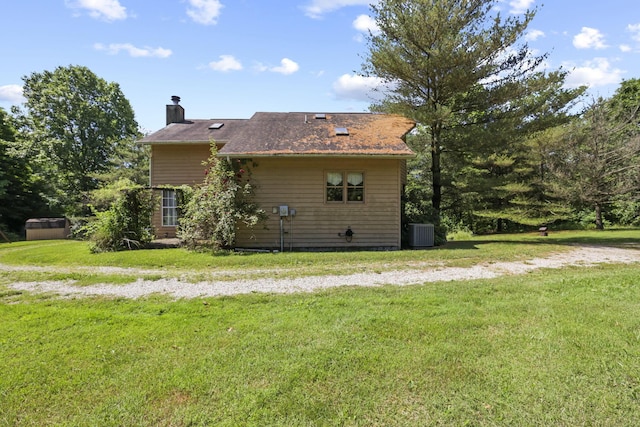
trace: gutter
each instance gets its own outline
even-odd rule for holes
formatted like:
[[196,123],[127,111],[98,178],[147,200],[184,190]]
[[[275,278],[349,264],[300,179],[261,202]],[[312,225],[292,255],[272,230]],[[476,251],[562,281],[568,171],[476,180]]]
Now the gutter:
[[367,158],[390,159],[410,159],[416,157],[415,153],[400,154],[380,153],[271,153],[253,153],[249,152],[243,153],[225,153],[221,151],[217,154],[218,157],[229,158],[328,158]]

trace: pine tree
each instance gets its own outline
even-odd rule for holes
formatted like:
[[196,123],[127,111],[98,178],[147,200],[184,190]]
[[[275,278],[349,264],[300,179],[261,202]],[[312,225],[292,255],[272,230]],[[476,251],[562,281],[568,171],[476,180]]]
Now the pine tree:
[[[623,197],[630,199],[637,198],[640,193],[640,130],[638,126],[640,119],[640,89],[631,96],[625,91],[629,86],[623,84],[610,100],[600,99],[593,102],[580,118],[564,128],[553,150],[547,158],[548,170],[554,175],[550,184],[554,193],[577,206],[588,206],[594,210],[596,229],[604,229],[603,215],[608,206]],[[636,81],[634,85],[640,88],[640,81]]]
[[[520,17],[503,18],[496,10],[497,0],[387,0],[371,6],[381,32],[369,35],[369,53],[363,65],[364,74],[383,79],[389,90],[385,99],[373,108],[402,114],[425,126],[425,148],[431,160],[430,168],[432,207],[438,220],[443,202],[443,186],[480,152],[500,154],[500,149],[488,150],[521,134],[548,126],[546,112],[563,110],[582,90],[565,91],[560,88],[565,76],[563,72],[543,73],[539,69],[547,55],[535,56],[525,43],[520,42],[536,11],[528,11]],[[442,156],[456,156],[450,164],[459,168],[444,171]],[[500,130],[508,130],[504,135],[499,134]]]

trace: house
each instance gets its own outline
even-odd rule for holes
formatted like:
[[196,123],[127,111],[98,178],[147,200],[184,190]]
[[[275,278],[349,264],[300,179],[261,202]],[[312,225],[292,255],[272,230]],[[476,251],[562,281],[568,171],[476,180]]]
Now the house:
[[[237,247],[289,250],[347,249],[352,248],[397,249],[401,247],[401,202],[406,176],[406,160],[415,155],[403,139],[416,124],[400,116],[366,113],[256,113],[249,119],[220,119],[186,120],[178,97],[172,97],[173,104],[167,106],[167,127],[142,138],[141,143],[151,145],[151,167],[150,178],[152,188],[201,183],[204,177],[204,162],[209,156],[211,142],[217,143],[219,157],[230,159],[251,159],[252,181],[256,188],[254,199],[269,216],[264,228],[259,226],[252,230],[238,229]],[[152,220],[158,237],[173,237],[176,233],[178,211],[175,192],[170,189],[163,189],[161,206]]]

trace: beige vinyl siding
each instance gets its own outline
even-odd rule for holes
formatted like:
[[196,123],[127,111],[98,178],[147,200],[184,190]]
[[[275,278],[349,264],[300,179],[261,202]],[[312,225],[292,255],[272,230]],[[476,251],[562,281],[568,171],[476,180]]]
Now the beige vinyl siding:
[[[402,166],[403,160],[390,159],[306,158],[255,158],[256,166],[252,168],[253,179],[257,186],[255,200],[268,213],[267,230],[257,227],[252,231],[242,229],[238,236],[237,246],[251,248],[280,248],[280,219],[278,214],[272,214],[272,207],[286,205],[296,210],[296,216],[284,219],[285,236],[284,241],[284,250],[311,248],[369,248],[400,249],[400,201]],[[349,172],[364,172],[365,203],[325,203],[325,175],[328,171]],[[349,226],[355,234],[349,243],[339,233],[344,234]]]
[[210,154],[210,146],[207,144],[184,144],[182,145],[156,145],[152,146],[151,164],[151,175],[152,179],[151,186],[154,187],[165,185],[172,185],[193,184],[202,182],[204,178],[204,167],[202,163],[208,159]]
[[[151,187],[160,187],[164,185],[176,186],[185,184],[194,185],[203,181],[205,168],[202,163],[210,157],[210,144],[176,144],[174,145],[153,145],[151,152]],[[161,205],[159,201],[155,210],[152,221],[156,238],[175,237],[176,227],[163,227],[160,207]],[[158,190],[157,194],[161,197],[162,193]]]

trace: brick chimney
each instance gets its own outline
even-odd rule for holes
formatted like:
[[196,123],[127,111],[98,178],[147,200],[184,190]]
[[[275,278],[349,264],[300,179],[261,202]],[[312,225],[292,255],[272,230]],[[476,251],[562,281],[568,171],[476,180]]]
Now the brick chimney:
[[172,104],[166,106],[166,124],[168,125],[172,123],[181,123],[185,121],[185,116],[183,107],[179,105],[180,97],[175,95],[171,97]]

